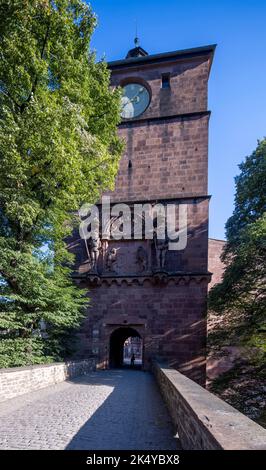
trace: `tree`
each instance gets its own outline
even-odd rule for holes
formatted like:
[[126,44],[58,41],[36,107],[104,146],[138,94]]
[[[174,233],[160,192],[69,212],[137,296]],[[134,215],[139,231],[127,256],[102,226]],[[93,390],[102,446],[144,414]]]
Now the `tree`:
[[240,164],[241,173],[236,178],[236,185],[235,206],[233,214],[227,222],[226,227],[227,243],[223,255],[223,260],[226,266],[222,282],[213,288],[210,293],[210,308],[217,312],[233,311],[235,315],[241,318],[245,339],[265,348],[265,340],[260,339],[265,333],[265,324],[266,292],[265,284],[266,274],[266,267],[265,263],[266,257],[266,138],[258,143],[257,149]]
[[[0,82],[0,158],[1,162],[0,189],[0,335],[0,367],[43,362],[64,357],[68,352],[66,345],[66,337],[81,321],[86,300],[83,292],[72,283],[70,274],[72,259],[66,248],[65,238],[72,229],[75,217],[72,212],[85,202],[95,202],[103,190],[112,188],[122,147],[116,132],[120,117],[120,91],[110,89],[108,68],[104,61],[96,62],[95,55],[89,50],[90,39],[96,23],[91,7],[81,0],[7,0],[0,3],[0,49],[1,59]],[[47,327],[44,335],[40,329],[44,321]]]

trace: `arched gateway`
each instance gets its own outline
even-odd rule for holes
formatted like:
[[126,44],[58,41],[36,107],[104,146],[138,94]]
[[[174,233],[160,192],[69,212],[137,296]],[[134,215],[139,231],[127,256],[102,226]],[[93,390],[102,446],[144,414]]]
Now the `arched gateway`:
[[[137,330],[131,327],[120,327],[115,329],[110,336],[109,357],[109,367],[113,368],[122,367],[122,366],[130,363],[130,359],[132,354],[134,353],[136,359],[138,359],[137,365],[142,365],[142,343],[139,353],[138,351],[140,357],[137,356],[136,351],[134,347],[134,340],[142,339]],[[133,347],[126,344],[127,340],[133,340],[131,343],[133,343]]]

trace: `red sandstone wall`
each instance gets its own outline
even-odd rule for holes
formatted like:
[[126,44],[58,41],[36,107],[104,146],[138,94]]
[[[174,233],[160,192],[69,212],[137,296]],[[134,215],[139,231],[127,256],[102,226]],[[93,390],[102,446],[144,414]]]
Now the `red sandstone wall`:
[[[188,237],[187,246],[184,250],[178,251],[168,251],[167,255],[165,268],[168,272],[207,273],[208,228],[208,207],[209,203],[208,199],[196,199],[184,201],[188,206]],[[122,240],[120,241],[110,241],[109,247],[119,247],[117,258],[117,262],[115,266],[115,270],[118,275],[139,275],[138,268],[136,264],[136,251],[141,244],[149,253],[150,249],[150,242],[146,240],[142,241],[138,240]],[[85,248],[85,241],[80,239],[76,232],[70,240],[69,238],[69,251],[75,254],[75,268],[76,274],[84,275],[89,272],[90,266],[88,258],[88,254]],[[104,263],[101,255],[99,261],[99,272],[104,275]]]
[[224,269],[224,265],[220,258],[224,247],[226,242],[224,240],[210,239],[209,238],[208,245],[208,268],[209,272],[213,273],[211,282],[209,284],[209,289],[210,289],[216,284],[220,282],[221,282]]
[[[209,72],[209,60],[205,58],[200,58],[181,61],[174,63],[169,62],[165,63],[148,64],[136,66],[112,71],[112,86],[123,85],[129,81],[133,81],[137,79],[147,81],[152,95],[151,102],[148,108],[140,118],[146,118],[159,117],[203,111],[207,110],[207,84]],[[164,73],[171,73],[170,83],[171,89],[161,89],[161,75]]]
[[[75,237],[70,241],[70,251],[76,254],[76,275],[81,286],[88,288],[91,305],[78,336],[79,344],[78,357],[95,357],[99,367],[108,366],[110,343],[110,336],[114,330],[128,325],[136,330],[143,340],[144,348],[144,366],[149,367],[151,358],[155,356],[168,360],[170,364],[203,385],[205,380],[206,303],[208,276],[207,270],[208,258],[208,199],[207,195],[208,151],[208,138],[207,85],[211,56],[203,57],[188,57],[170,62],[144,63],[133,65],[130,61],[112,69],[112,86],[124,85],[130,80],[148,83],[152,95],[150,106],[138,119],[122,122],[119,129],[120,136],[125,140],[126,146],[116,181],[115,190],[112,194],[112,202],[147,201],[167,202],[167,199],[182,198],[182,202],[188,203],[188,246],[183,252],[168,252],[162,278],[158,280],[154,263],[143,273],[137,273],[136,258],[137,246],[147,241],[121,241],[115,273],[106,273],[104,259],[100,260],[98,274],[89,273],[88,257],[84,247],[84,242]],[[161,73],[171,73],[171,89],[161,89]],[[108,249],[116,243],[111,241]]]
[[[208,148],[208,129],[209,115],[197,115],[184,120],[180,117],[151,123],[138,122],[132,123],[126,128],[122,126],[119,131],[119,135],[126,143],[125,153],[121,159],[114,192],[109,193],[112,197],[112,201],[123,201],[172,198],[207,194],[207,170]],[[131,161],[131,167],[128,166]]]
[[[136,120],[123,121],[120,126],[119,134],[126,144],[125,152],[121,160],[115,190],[112,194],[112,201],[146,200],[150,199],[178,197],[207,194],[208,125],[209,117],[207,110],[207,85],[209,70],[209,60],[196,58],[192,60],[174,63],[145,64],[140,67],[132,67],[112,71],[112,86],[122,85],[131,80],[141,80],[150,87],[151,95],[151,102],[147,110]],[[161,77],[164,72],[171,73],[170,89],[161,89]],[[181,116],[190,113],[200,113],[193,116]],[[168,117],[164,120],[160,119],[155,121],[151,119]],[[129,160],[132,165],[129,169]],[[151,118],[150,122],[145,120]]]
[[[108,281],[103,281],[100,286],[90,287],[89,296],[91,300],[91,305],[79,336],[79,356],[84,357],[89,357],[93,354],[97,354],[100,359],[97,365],[105,365],[109,358],[110,334],[120,326],[134,326],[144,340],[144,348],[145,368],[149,367],[151,358],[156,356],[168,360],[171,366],[176,367],[190,377],[203,384],[205,379],[205,361],[204,352],[206,333],[206,319],[203,314],[206,310],[206,296],[207,286],[206,279],[187,281],[183,279],[172,279],[165,285],[160,283],[156,285],[147,278],[142,285],[136,280],[131,282],[124,280],[119,282],[111,281],[108,286]],[[98,330],[97,335],[93,335],[94,329]]]

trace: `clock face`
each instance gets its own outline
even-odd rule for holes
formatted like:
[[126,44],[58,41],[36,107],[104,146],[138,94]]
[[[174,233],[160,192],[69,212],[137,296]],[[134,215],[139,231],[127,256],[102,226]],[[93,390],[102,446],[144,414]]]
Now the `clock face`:
[[136,83],[130,83],[123,87],[123,93],[121,107],[122,107],[121,114],[122,118],[127,119],[133,118],[138,116],[144,112],[148,106],[150,102],[150,95],[146,87],[140,84]]

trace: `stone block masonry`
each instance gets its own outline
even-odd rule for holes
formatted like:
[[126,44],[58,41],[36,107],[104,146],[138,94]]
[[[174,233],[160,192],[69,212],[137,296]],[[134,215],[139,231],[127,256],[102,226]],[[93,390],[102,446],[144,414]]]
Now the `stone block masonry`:
[[[146,200],[148,195],[149,199],[164,199],[176,197],[198,196],[207,195],[208,130],[209,113],[201,113],[185,118],[179,116],[166,118],[155,122],[134,122],[126,127],[124,123],[120,125],[119,134],[122,140],[127,142],[126,150],[121,159],[119,171],[116,180],[115,192],[109,193],[113,202],[121,202],[133,200]],[[132,166],[128,168],[129,160]]]
[[43,365],[36,365],[25,367],[21,367],[5,369],[0,369],[0,402],[7,400],[26,393],[41,389],[78,376],[85,375],[86,373],[95,369],[95,365],[94,360],[90,359],[88,360],[74,361],[68,362],[47,364]]
[[266,430],[226,403],[177,371],[162,364],[154,363],[153,370],[164,399],[167,405],[174,424],[178,433],[182,448],[186,450],[266,450]]
[[[207,286],[204,281],[198,284],[195,280],[188,283],[184,280],[177,283],[175,279],[170,279],[166,285],[154,285],[147,279],[140,285],[135,281],[130,285],[123,281],[120,286],[113,282],[110,286],[104,281],[101,286],[91,286],[89,293],[92,307],[91,312],[85,320],[78,337],[78,350],[80,358],[93,355],[93,348],[98,348],[97,351],[102,363],[109,352],[106,348],[109,342],[109,338],[116,329],[119,322],[122,326],[134,325],[144,342],[145,346],[144,367],[147,371],[150,367],[151,359],[158,356],[169,363],[202,385],[205,384],[204,338],[206,334],[206,319],[201,317],[199,313],[204,307]],[[89,334],[96,327],[99,335],[91,340]],[[105,315],[105,326],[101,325],[102,311]]]

